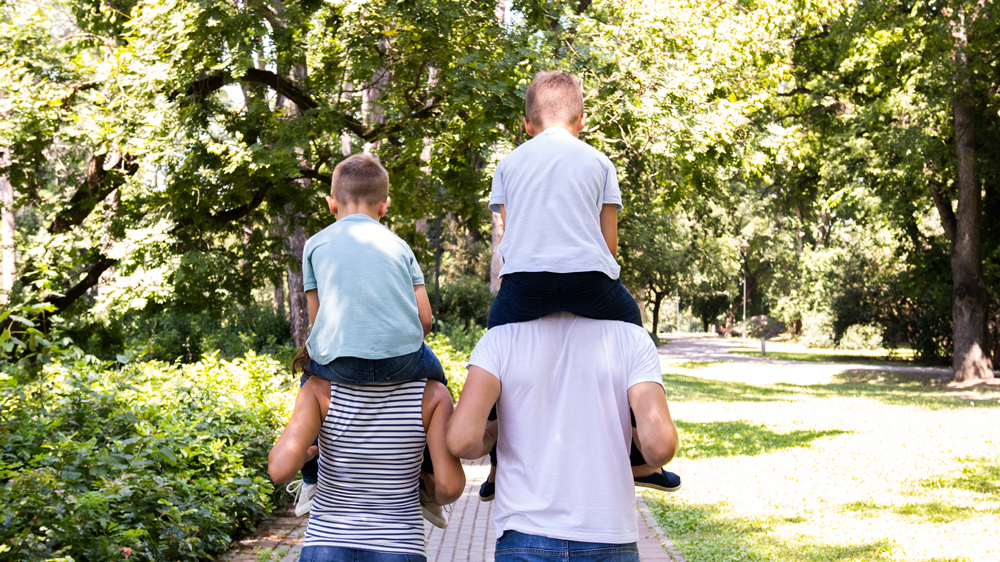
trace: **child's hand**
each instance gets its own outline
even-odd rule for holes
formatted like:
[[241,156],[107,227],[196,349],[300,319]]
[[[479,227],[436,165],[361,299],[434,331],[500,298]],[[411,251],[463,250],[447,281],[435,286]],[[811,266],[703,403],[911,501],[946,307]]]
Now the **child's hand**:
[[315,458],[318,456],[318,452],[319,450],[317,445],[312,445],[307,449],[306,454],[306,462]]

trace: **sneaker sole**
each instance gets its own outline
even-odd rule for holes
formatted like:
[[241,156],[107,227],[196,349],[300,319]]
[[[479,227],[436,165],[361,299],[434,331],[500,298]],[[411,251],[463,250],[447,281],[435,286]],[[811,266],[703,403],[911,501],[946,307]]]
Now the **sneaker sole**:
[[648,483],[638,482],[634,482],[635,487],[653,489],[661,491],[670,492],[675,492],[681,489],[682,485],[670,488]]
[[449,521],[442,518],[431,512],[422,506],[421,505],[421,509],[423,517],[433,525],[438,528],[443,529],[447,528]]
[[490,502],[494,500],[495,496],[495,494],[487,496],[478,495],[481,502]]

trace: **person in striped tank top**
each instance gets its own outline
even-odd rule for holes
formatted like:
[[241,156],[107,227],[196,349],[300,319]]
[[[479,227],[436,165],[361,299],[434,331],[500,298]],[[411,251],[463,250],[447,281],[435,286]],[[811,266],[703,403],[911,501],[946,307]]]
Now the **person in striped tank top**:
[[426,444],[435,474],[424,476],[427,494],[439,505],[448,505],[459,499],[466,483],[461,462],[449,452],[445,443],[447,426],[454,410],[450,392],[437,380],[420,380],[361,386],[336,384],[316,376],[308,376],[298,393],[291,418],[269,454],[269,474],[275,483],[290,482],[306,462],[318,456],[319,465],[317,490],[313,498],[301,561],[306,562],[397,562],[426,561],[423,522],[418,489]]

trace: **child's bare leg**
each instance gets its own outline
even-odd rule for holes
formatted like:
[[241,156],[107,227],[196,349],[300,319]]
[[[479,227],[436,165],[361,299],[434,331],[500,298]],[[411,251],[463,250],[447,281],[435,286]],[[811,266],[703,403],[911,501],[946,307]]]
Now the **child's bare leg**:
[[423,482],[429,498],[435,498],[435,479],[433,474],[421,470],[419,477]]

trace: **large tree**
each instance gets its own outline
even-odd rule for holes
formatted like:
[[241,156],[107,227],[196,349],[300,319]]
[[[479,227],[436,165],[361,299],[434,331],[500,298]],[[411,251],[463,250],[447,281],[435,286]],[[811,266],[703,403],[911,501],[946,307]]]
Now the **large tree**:
[[[996,58],[999,8],[995,3],[954,1],[937,3],[866,1],[836,5],[829,15],[804,25],[795,43],[795,82],[785,92],[789,99],[786,116],[807,125],[827,144],[819,176],[867,186],[883,200],[887,217],[905,237],[905,260],[914,263],[931,259],[936,237],[944,237],[951,250],[953,371],[956,382],[993,378],[990,343],[989,312],[998,302],[984,271],[984,250],[997,247],[996,228],[982,229],[1000,187],[994,147],[999,144]],[[928,209],[936,209],[937,221],[928,222],[923,216]]]
[[[502,31],[491,4],[459,2],[416,3],[226,2],[72,0],[67,2],[3,3],[0,34],[7,48],[2,59],[4,124],[0,144],[11,152],[10,163],[0,171],[15,188],[14,206],[21,215],[21,298],[46,300],[59,312],[94,303],[80,300],[102,283],[106,293],[133,307],[154,301],[208,308],[224,301],[246,302],[253,287],[282,277],[287,266],[292,317],[301,316],[301,286],[296,276],[303,239],[332,220],[322,212],[322,197],[329,189],[329,171],[348,152],[374,147],[393,177],[391,224],[413,239],[412,221],[445,207],[472,222],[480,220],[481,166],[470,154],[485,153],[501,133],[500,125],[513,126],[514,91],[500,85],[516,83],[523,54],[511,34]],[[433,139],[433,150],[421,160],[427,138]],[[306,336],[297,329],[297,345]]]

